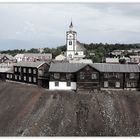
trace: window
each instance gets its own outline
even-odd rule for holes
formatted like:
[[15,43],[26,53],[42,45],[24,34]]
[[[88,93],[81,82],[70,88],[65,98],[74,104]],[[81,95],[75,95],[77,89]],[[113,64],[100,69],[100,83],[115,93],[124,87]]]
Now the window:
[[66,77],[66,79],[71,79],[72,74],[68,74],[67,72]]
[[120,82],[116,82],[116,86],[115,84],[116,87],[120,87]]
[[31,68],[30,69],[29,67],[28,72],[31,73]]
[[125,86],[130,87],[137,87],[138,85],[138,83],[136,82],[127,82],[127,85]]
[[17,75],[15,75],[15,80],[17,80]]
[[135,78],[135,73],[130,73],[129,76],[130,80],[131,79]]
[[33,69],[33,74],[36,74],[36,69]]
[[15,72],[17,72],[17,67],[15,67]]
[[21,72],[21,67],[18,68],[19,72]]
[[9,78],[9,74],[7,74],[7,78]]
[[117,74],[116,72],[115,77],[119,79],[120,78],[120,74],[118,72]]
[[32,82],[32,78],[30,76],[29,78],[29,82]]
[[59,82],[57,80],[55,83],[55,86],[59,86]]
[[104,73],[104,78],[108,78],[108,73]]
[[84,72],[80,72],[80,79],[85,79],[85,77]]
[[104,87],[108,87],[108,81],[105,81],[104,83]]
[[26,81],[26,76],[24,76],[24,81]]
[[11,80],[13,76],[13,75],[11,73],[10,78]]
[[69,41],[69,45],[72,45],[72,41]]
[[59,79],[60,77],[60,73],[54,73],[54,79]]
[[67,83],[67,86],[71,86],[71,82],[69,80]]
[[36,77],[34,77],[33,80],[34,83],[36,83]]
[[92,73],[91,78],[93,79],[97,79],[97,74],[96,73]]
[[26,68],[23,68],[23,72],[26,73]]
[[21,80],[21,76],[19,76],[19,80]]

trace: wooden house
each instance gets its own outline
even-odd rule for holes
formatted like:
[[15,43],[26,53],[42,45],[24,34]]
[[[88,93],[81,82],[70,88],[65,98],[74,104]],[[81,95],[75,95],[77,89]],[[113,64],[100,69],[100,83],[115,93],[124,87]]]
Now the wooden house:
[[[139,84],[140,80],[140,68],[138,65],[134,64],[117,64],[97,63],[91,64],[71,63],[54,63],[56,64],[51,64],[49,71],[50,74],[49,89],[54,90],[89,90],[87,91],[97,90],[139,90],[140,86]],[[67,75],[71,74],[71,79],[67,79]]]
[[14,81],[27,83],[34,84],[44,87],[48,87],[49,80],[49,76],[48,72],[49,68],[49,64],[45,62],[38,61],[36,62],[19,62],[15,65],[13,67],[13,72],[9,73],[8,72],[6,78],[9,80],[14,80]]
[[4,80],[5,81],[7,73],[9,73],[9,70],[10,72],[13,67],[13,64],[1,63],[0,64],[0,80]]
[[[136,89],[138,90],[140,86],[139,87],[140,76],[140,67],[136,64],[115,64],[99,63],[94,63],[93,66],[96,69],[100,71],[100,79],[101,89]],[[129,86],[128,86],[127,82],[130,82]]]
[[51,90],[75,90],[77,89],[76,84],[77,80],[76,71],[77,71],[85,65],[79,63],[75,64],[71,63],[52,63],[49,70],[50,75],[49,88]]
[[100,72],[93,67],[92,65],[88,64],[84,66],[76,72],[76,76],[77,80],[76,78],[77,84],[77,90],[87,90],[89,91],[94,90],[99,90],[100,88]]

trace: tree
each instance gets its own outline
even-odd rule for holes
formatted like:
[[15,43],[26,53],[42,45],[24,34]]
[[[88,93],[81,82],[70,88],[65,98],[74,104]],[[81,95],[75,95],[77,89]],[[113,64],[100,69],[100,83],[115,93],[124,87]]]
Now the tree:
[[38,49],[33,48],[29,50],[28,49],[27,53],[40,53]]

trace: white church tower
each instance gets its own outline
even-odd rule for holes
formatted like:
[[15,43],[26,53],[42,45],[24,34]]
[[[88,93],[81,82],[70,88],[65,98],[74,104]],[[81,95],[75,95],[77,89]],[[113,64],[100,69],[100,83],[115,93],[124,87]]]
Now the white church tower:
[[73,30],[73,26],[72,21],[69,27],[69,31],[66,32],[66,38],[67,52],[67,58],[71,59],[74,58],[75,51],[76,45],[77,38],[76,40],[77,36],[77,33]]
[[67,50],[66,55],[67,59],[82,58],[86,57],[85,56],[84,53],[85,49],[83,45],[78,41],[77,40],[77,32],[73,30],[73,25],[72,20],[69,27],[69,31],[66,32],[66,42]]

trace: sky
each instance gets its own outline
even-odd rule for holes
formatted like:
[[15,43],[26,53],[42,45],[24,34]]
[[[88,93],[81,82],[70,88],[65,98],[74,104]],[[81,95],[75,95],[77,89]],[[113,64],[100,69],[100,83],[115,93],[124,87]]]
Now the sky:
[[46,3],[38,4],[33,3],[15,4],[6,3],[8,4],[1,3],[0,6],[0,50],[15,49],[19,49],[42,48],[47,47],[51,48],[63,45],[66,43],[66,31],[69,30],[69,25],[72,19],[74,29],[77,33],[77,39],[82,43],[128,43],[140,43],[140,3],[74,3],[76,4],[68,3]]

